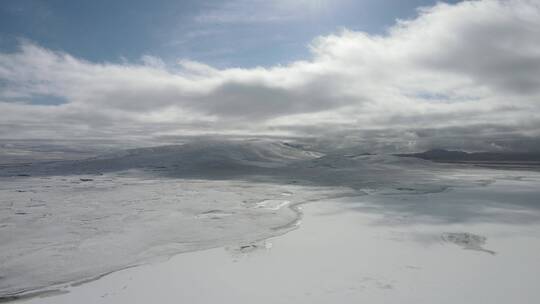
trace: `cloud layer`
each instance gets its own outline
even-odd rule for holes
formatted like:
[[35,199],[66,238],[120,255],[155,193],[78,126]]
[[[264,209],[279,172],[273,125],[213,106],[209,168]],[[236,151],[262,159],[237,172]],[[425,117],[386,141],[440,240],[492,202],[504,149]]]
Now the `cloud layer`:
[[[455,5],[441,4],[420,10],[416,19],[399,21],[383,37],[344,29],[335,35],[317,37],[310,46],[313,58],[283,66],[246,69],[239,68],[217,69],[200,62],[181,60],[177,66],[167,66],[158,58],[144,55],[139,63],[94,63],[23,41],[18,52],[0,54],[0,138],[125,138],[212,133],[217,134],[259,134],[289,136],[339,137],[354,140],[364,140],[368,137],[381,141],[394,141],[409,150],[436,145],[468,148],[535,149],[540,133],[540,2],[532,0],[512,1],[481,0],[463,2]],[[38,102],[43,96],[62,101],[49,105]]]

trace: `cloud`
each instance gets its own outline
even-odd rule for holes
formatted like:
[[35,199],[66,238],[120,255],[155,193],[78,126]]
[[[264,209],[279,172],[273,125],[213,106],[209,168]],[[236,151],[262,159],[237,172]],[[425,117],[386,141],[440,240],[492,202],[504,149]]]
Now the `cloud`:
[[[415,142],[425,146],[431,141],[443,145],[436,135],[443,133],[449,145],[457,145],[465,129],[488,149],[499,137],[506,140],[511,136],[535,142],[540,135],[540,15],[540,3],[532,0],[512,1],[483,0],[462,2],[454,5],[442,4],[420,9],[417,18],[398,21],[384,36],[346,30],[332,35],[317,37],[310,46],[312,58],[287,65],[270,67],[217,69],[200,62],[181,60],[177,66],[167,66],[159,57],[143,56],[140,63],[94,63],[23,41],[18,52],[0,54],[0,126],[0,138],[37,137],[68,137],[79,136],[124,138],[128,136],[152,137],[175,134],[217,133],[282,134],[304,136],[335,136],[339,134],[353,134],[356,141],[367,135],[381,140],[380,133],[398,141],[407,133],[407,147],[415,148]],[[57,97],[68,102],[56,105],[31,104],[34,97],[48,95]]]

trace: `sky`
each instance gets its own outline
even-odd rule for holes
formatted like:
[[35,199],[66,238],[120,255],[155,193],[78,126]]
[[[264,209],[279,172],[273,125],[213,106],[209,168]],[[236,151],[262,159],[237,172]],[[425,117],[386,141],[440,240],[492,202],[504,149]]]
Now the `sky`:
[[504,0],[450,1],[344,0],[116,1],[2,0],[0,7],[0,139],[100,139],[167,138],[200,134],[293,137],[307,137],[391,147],[399,151],[437,147],[476,150],[540,150],[540,0]]
[[235,0],[231,1],[169,0],[147,1],[140,0],[92,1],[38,0],[3,0],[0,6],[0,50],[15,51],[23,38],[53,50],[61,50],[74,56],[95,62],[116,62],[124,60],[137,60],[144,55],[156,56],[167,62],[173,63],[180,58],[187,58],[220,67],[242,67],[269,66],[306,58],[310,55],[307,46],[315,36],[333,33],[342,28],[366,31],[373,34],[382,33],[395,22],[396,18],[408,18],[415,15],[417,7],[434,4],[432,0],[364,0],[360,1],[346,0]]

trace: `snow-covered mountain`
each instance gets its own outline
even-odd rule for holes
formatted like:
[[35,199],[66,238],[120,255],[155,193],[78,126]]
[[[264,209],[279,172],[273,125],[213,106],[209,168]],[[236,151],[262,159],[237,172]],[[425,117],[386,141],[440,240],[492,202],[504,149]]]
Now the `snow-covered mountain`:
[[205,176],[232,174],[236,174],[273,168],[285,167],[295,162],[311,160],[320,157],[321,153],[305,150],[291,144],[279,141],[257,140],[237,140],[231,141],[209,140],[194,141],[179,145],[175,145],[141,148],[125,150],[81,160],[59,161],[18,166],[8,167],[0,171],[0,175],[33,175],[76,174],[97,174],[135,169],[154,172],[166,172],[178,176],[194,175]]

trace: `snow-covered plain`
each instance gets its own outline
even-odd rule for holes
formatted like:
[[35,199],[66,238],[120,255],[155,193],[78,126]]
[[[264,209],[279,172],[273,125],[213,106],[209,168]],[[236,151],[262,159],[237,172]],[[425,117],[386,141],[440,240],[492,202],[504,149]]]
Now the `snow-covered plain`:
[[[20,298],[35,303],[178,303],[238,302],[278,303],[355,302],[366,299],[369,303],[457,303],[474,302],[507,303],[511,297],[520,297],[518,303],[536,303],[540,296],[533,286],[540,270],[536,257],[540,251],[539,174],[535,172],[491,170],[459,165],[446,165],[385,155],[329,153],[325,155],[292,145],[263,141],[209,142],[126,151],[84,160],[5,166],[0,170],[0,295],[6,300]],[[299,204],[307,203],[305,216],[300,222]],[[54,289],[62,293],[49,297],[25,297],[32,295],[50,295]],[[82,285],[69,286],[102,277]],[[504,286],[512,292],[501,292]]]

